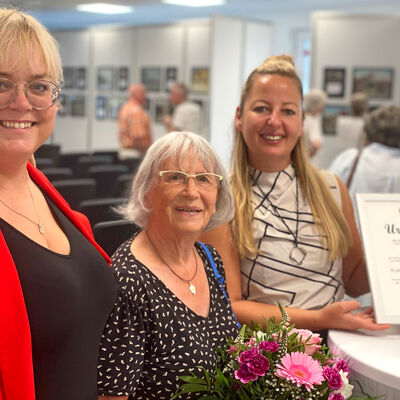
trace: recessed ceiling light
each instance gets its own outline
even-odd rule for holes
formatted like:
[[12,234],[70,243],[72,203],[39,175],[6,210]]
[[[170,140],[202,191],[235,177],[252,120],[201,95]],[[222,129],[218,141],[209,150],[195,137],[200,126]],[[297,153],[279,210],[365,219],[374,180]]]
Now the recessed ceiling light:
[[89,12],[103,14],[121,14],[130,13],[134,11],[134,8],[129,6],[125,6],[105,3],[91,3],[89,4],[81,4],[76,7],[78,11]]
[[226,3],[226,0],[162,0],[164,3],[192,7],[200,7],[211,6],[222,5]]

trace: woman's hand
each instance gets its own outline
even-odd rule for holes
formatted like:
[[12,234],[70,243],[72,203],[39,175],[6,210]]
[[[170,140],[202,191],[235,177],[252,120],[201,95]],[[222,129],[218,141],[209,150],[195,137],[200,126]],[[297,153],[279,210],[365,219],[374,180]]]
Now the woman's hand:
[[389,328],[391,324],[378,324],[375,319],[373,307],[364,310],[360,310],[360,304],[355,300],[336,302],[328,305],[318,311],[317,318],[321,324],[321,328],[334,329],[356,330],[358,329],[377,330],[384,330]]

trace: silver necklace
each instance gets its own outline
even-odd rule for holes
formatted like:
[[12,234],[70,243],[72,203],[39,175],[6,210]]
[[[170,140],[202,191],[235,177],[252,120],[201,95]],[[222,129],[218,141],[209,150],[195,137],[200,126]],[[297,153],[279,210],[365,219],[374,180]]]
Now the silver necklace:
[[307,254],[306,250],[300,247],[298,243],[298,236],[299,214],[299,203],[298,184],[298,180],[295,175],[296,185],[296,228],[295,233],[291,230],[284,219],[280,214],[275,206],[271,202],[271,204],[275,211],[277,216],[279,217],[287,229],[293,237],[294,241],[294,245],[289,254],[289,259],[294,263],[298,265],[302,264]]
[[193,275],[190,279],[185,279],[178,275],[168,264],[160,254],[157,250],[150,237],[146,229],[145,231],[146,235],[152,247],[158,256],[171,272],[181,280],[185,282],[189,285],[189,291],[193,294],[191,295],[196,295],[196,289],[195,285],[191,282],[195,277],[197,274],[198,267],[197,258],[194,250],[192,247],[192,251],[195,259],[195,271]]
[[41,223],[39,215],[29,186],[29,182],[27,180],[27,186],[33,205],[37,218],[38,222],[32,220],[28,217],[21,213],[15,210],[4,202],[1,198],[0,202],[6,207],[13,212],[29,221],[37,226],[40,233],[43,234],[45,233],[43,226]]

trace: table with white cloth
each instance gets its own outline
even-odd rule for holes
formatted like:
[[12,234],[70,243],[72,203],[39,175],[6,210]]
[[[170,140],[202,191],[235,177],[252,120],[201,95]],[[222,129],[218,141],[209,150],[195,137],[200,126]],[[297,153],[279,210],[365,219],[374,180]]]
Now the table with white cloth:
[[384,395],[380,400],[400,400],[400,325],[394,325],[386,331],[367,331],[363,330],[355,331],[350,331],[330,330],[328,334],[328,345],[332,353],[342,357],[348,362],[350,370],[350,381],[358,388],[354,381],[360,382],[364,391],[372,396]]

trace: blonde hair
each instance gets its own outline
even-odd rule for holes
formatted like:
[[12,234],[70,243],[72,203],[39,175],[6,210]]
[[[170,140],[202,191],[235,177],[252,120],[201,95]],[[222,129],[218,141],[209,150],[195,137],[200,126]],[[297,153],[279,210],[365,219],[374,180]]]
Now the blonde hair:
[[41,23],[32,17],[15,9],[9,8],[0,8],[0,65],[8,61],[8,55],[11,49],[18,51],[18,58],[12,66],[13,69],[20,67],[29,62],[30,53],[35,45],[39,47],[43,56],[49,78],[53,80],[58,84],[61,84],[63,79],[61,58],[60,56],[57,42]]
[[[300,137],[293,149],[291,159],[300,185],[310,205],[316,226],[322,238],[323,243],[329,250],[329,260],[333,260],[347,253],[352,240],[351,233],[347,223],[322,174],[310,162],[302,137]],[[259,251],[255,243],[252,231],[253,209],[251,201],[252,195],[252,184],[250,174],[249,158],[246,144],[241,133],[236,130],[235,135],[231,163],[231,178],[233,195],[235,200],[235,217],[232,223],[235,244],[241,257],[254,257]],[[283,55],[270,57],[250,74],[243,88],[238,113],[241,117],[244,108],[244,104],[250,92],[257,77],[261,75],[280,75],[292,79],[299,89],[299,93],[302,99],[302,84],[295,70],[291,56]]]

